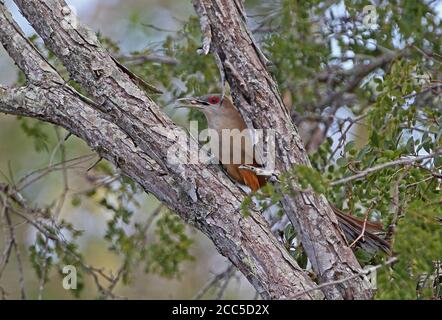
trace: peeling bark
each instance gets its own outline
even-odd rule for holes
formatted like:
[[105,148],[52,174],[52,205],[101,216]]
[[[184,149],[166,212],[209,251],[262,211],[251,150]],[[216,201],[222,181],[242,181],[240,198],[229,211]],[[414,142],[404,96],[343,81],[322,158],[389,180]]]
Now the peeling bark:
[[[288,112],[285,108],[276,83],[267,70],[267,60],[255,43],[247,27],[241,0],[192,0],[201,21],[208,21],[211,33],[211,52],[217,55],[223,65],[227,80],[230,85],[234,101],[249,126],[258,129],[273,129],[276,133],[276,169],[281,172],[288,171],[296,164],[310,165],[307,153]],[[361,274],[361,268],[352,251],[346,244],[333,211],[324,196],[309,192],[295,191],[295,195],[285,195],[282,201],[282,206],[300,237],[303,246],[322,284]],[[368,279],[362,275],[349,282],[340,283],[333,286],[327,286],[322,289],[328,299],[367,299],[372,297]],[[293,190],[300,189],[293,183]]]
[[61,126],[82,139],[101,156],[121,168],[122,172],[140,184],[146,192],[150,192],[187,222],[203,232],[212,240],[219,252],[226,256],[251,282],[263,298],[284,299],[296,298],[307,299],[322,299],[322,292],[313,289],[317,286],[294,261],[272,234],[259,212],[253,211],[250,217],[243,217],[238,210],[245,196],[226,176],[218,166],[211,166],[183,164],[178,165],[167,162],[167,150],[176,146],[175,142],[181,136],[187,137],[186,133],[163,114],[158,106],[141,91],[124,71],[120,69],[109,54],[100,45],[94,33],[81,24],[67,7],[66,2],[59,0],[19,0],[15,1],[24,15],[49,47],[63,63],[70,73],[71,77],[83,86],[91,98],[84,97],[67,85],[61,77],[22,34],[0,0],[0,40],[11,57],[26,75],[28,82],[26,87],[10,89],[0,87],[0,112],[32,117]]

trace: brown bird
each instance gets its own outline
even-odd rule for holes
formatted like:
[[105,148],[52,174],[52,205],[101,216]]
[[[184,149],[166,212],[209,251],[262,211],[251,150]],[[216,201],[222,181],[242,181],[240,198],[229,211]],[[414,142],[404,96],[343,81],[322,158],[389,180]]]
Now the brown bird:
[[[218,133],[219,148],[220,152],[218,158],[230,177],[236,181],[251,188],[252,191],[256,191],[267,183],[265,176],[259,176],[254,172],[250,170],[240,168],[241,165],[246,165],[259,166],[250,147],[252,144],[252,137],[243,130],[247,129],[247,126],[240,114],[233,104],[230,99],[219,94],[210,94],[199,97],[183,98],[177,101],[184,107],[200,110],[206,116],[208,127]],[[341,227],[347,240],[351,243],[356,239],[360,238],[355,245],[360,247],[367,251],[372,252],[380,250],[390,254],[389,243],[377,235],[382,233],[382,225],[376,223],[365,221],[343,212],[332,206]],[[222,131],[238,129],[231,135],[230,142],[223,140],[223,136]],[[240,161],[234,161],[234,154],[241,154]],[[241,132],[243,132],[242,139],[236,139]],[[240,145],[231,142],[240,141]]]
[[386,234],[381,223],[377,222],[366,221],[349,214],[348,215],[331,204],[332,209],[337,217],[340,226],[343,231],[346,238],[349,243],[354,243],[355,240],[358,239],[355,244],[357,246],[368,252],[373,253],[380,250],[391,256],[390,243],[383,239],[382,236]]
[[219,142],[218,150],[219,150],[218,158],[230,177],[241,184],[250,187],[252,191],[256,191],[266,183],[266,178],[263,176],[259,176],[254,172],[250,170],[240,168],[241,165],[249,165],[259,167],[258,163],[254,155],[253,138],[247,130],[248,129],[240,114],[233,104],[228,98],[218,94],[210,94],[201,97],[183,98],[177,101],[185,107],[197,109],[203,112],[207,120],[208,128],[214,130],[217,134],[217,138]]

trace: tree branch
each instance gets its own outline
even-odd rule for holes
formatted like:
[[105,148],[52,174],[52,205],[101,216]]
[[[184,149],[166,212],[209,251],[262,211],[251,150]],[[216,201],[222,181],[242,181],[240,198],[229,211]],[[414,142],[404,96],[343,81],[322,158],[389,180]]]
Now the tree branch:
[[[276,82],[266,70],[266,63],[252,38],[244,21],[244,13],[237,1],[216,0],[193,0],[193,4],[201,19],[208,19],[211,32],[211,52],[216,53],[223,64],[235,103],[250,128],[274,130],[276,137],[276,169],[281,172],[289,171],[296,164],[310,165],[307,153],[293,124],[280,96]],[[320,196],[311,191],[305,192],[294,191],[294,195],[284,195],[282,202],[283,208],[294,226],[311,263],[321,282],[330,282],[342,277],[358,276],[353,281],[324,287],[323,290],[328,299],[366,299],[373,296],[368,281],[361,273],[361,268],[352,251],[347,246],[333,211],[324,196]],[[293,190],[300,190],[297,186],[293,184]]]
[[139,55],[126,56],[122,56],[118,58],[121,59],[129,63],[130,64],[141,64],[147,62],[151,62],[169,65],[177,65],[179,62],[176,58],[168,56],[163,55],[151,54],[137,54]]
[[[12,23],[6,18],[4,6],[0,2],[0,36],[5,47],[19,66],[42,64],[51,81],[37,77],[25,87],[10,89],[0,88],[0,112],[28,116],[59,125],[81,138],[102,157],[112,162],[147,191],[152,193],[187,222],[193,225],[207,235],[214,243],[218,250],[230,260],[249,280],[264,298],[291,298],[303,291],[316,287],[314,283],[299,267],[271,233],[264,220],[256,211],[246,218],[240,214],[239,209],[244,196],[217,166],[208,167],[201,164],[174,164],[167,161],[168,150],[172,148],[183,151],[176,141],[188,135],[180,128],[175,126],[114,61],[101,46],[93,33],[72,17],[73,13],[66,9],[66,2],[55,0],[16,0],[17,5],[48,46],[64,64],[73,78],[85,88],[95,102],[83,96],[65,84],[56,73],[23,37],[15,37],[12,28],[4,28]],[[322,293],[301,295],[305,299],[322,298]],[[20,55],[19,46],[34,54]],[[23,67],[28,78],[35,70]]]
[[356,180],[358,180],[370,174],[380,170],[394,166],[412,164],[412,163],[427,159],[430,159],[442,154],[442,150],[438,150],[430,154],[415,157],[405,158],[400,159],[389,162],[383,163],[366,169],[354,175],[337,180],[330,183],[331,186],[335,186],[347,183]]

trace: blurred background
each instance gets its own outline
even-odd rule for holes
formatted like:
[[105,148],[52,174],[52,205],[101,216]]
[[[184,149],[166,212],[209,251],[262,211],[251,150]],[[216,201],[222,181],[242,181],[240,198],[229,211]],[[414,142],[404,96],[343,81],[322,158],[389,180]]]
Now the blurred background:
[[[113,215],[92,197],[89,201],[79,201],[76,195],[85,193],[94,186],[95,180],[85,172],[98,158],[86,158],[68,167],[66,178],[62,170],[49,170],[35,180],[29,180],[21,191],[32,206],[45,207],[60,203],[58,219],[71,222],[76,229],[85,231],[78,240],[79,250],[87,263],[107,273],[116,274],[123,260],[119,255],[109,250],[109,243],[104,240],[108,224]],[[68,3],[75,9],[81,20],[97,32],[113,40],[118,46],[122,55],[154,47],[165,41],[170,32],[178,30],[194,11],[189,1],[161,0],[69,0]],[[36,170],[48,168],[64,159],[73,159],[94,154],[86,145],[75,137],[70,137],[63,145],[63,156],[60,151],[60,142],[66,134],[63,130],[46,127],[39,128],[34,122],[2,114],[0,118],[0,182],[16,182]],[[210,241],[204,235],[187,226],[185,232],[193,242],[189,249],[189,253],[194,259],[181,263],[179,267],[180,272],[171,276],[163,276],[145,272],[144,267],[140,266],[134,271],[131,281],[126,285],[119,282],[114,290],[115,295],[130,298],[147,299],[151,298],[168,299],[192,298],[215,275],[226,270],[227,265],[225,259],[217,253]],[[36,241],[36,231],[26,223],[16,229],[22,255],[26,290],[30,299],[38,298],[41,283],[28,257],[31,252],[30,248]],[[16,259],[12,256],[3,273],[0,283],[8,299],[20,297],[20,290]],[[160,205],[157,200],[138,191],[135,195],[138,206],[132,208],[134,221],[146,221]],[[46,299],[70,299],[75,297],[68,291],[63,289],[61,275],[53,267],[42,296]],[[17,82],[19,74],[14,64],[2,48],[0,48],[0,84],[11,85]],[[254,298],[255,292],[248,282],[238,275],[231,280],[225,295],[229,298]],[[26,34],[30,36],[34,34],[33,29],[20,14],[13,1],[7,0],[6,4]],[[85,275],[81,298],[97,298],[97,288],[92,277]],[[3,227],[0,231],[0,247],[5,248],[4,236],[6,231]],[[43,146],[38,147],[38,135],[45,135]],[[113,185],[116,191],[113,195],[105,198],[118,197],[118,186]],[[147,237],[155,238],[155,230],[150,230]],[[176,121],[187,122],[183,118],[177,117]],[[64,186],[68,180],[68,189],[66,193]],[[105,280],[99,279],[105,284]]]
[[[440,299],[442,293],[440,279],[442,250],[440,220],[442,216],[440,175],[442,157],[437,157],[421,166],[385,169],[372,174],[368,179],[334,187],[327,183],[353,174],[359,170],[400,158],[428,154],[440,147],[442,139],[442,25],[442,1],[416,0],[347,1],[245,0],[249,27],[258,43],[272,63],[269,70],[278,82],[281,94],[309,154],[313,168],[292,175],[304,184],[318,187],[336,207],[362,218],[367,211],[387,229],[400,208],[403,212],[394,235],[394,251],[401,259],[396,265],[379,271],[377,299]],[[204,235],[187,225],[161,205],[153,196],[147,195],[109,163],[101,160],[83,142],[62,129],[33,120],[1,114],[0,119],[0,187],[10,185],[27,200],[26,208],[10,207],[15,210],[12,221],[20,255],[10,248],[10,228],[3,220],[0,225],[0,298],[60,299],[85,298],[175,299],[196,298],[218,298],[247,299],[257,298],[255,291],[243,276],[235,272]],[[166,93],[151,96],[177,124],[187,128],[189,119],[199,120],[201,130],[206,120],[197,112],[175,111],[175,98],[221,92],[219,71],[212,56],[200,56],[195,53],[201,44],[200,26],[190,2],[182,0],[69,0],[81,20],[96,32],[103,46],[123,64],[145,80],[162,89]],[[275,210],[266,214],[273,231],[303,269],[311,268],[293,229],[284,217]],[[7,6],[26,34],[69,83],[78,90],[82,90],[69,76],[58,60],[47,50],[11,0],[6,0]],[[0,81],[2,85],[22,85],[25,79],[0,47]],[[79,289],[70,291],[62,289],[63,265],[75,265],[78,271]],[[362,266],[383,264],[387,256],[354,250]],[[392,185],[400,187],[399,206],[392,206]],[[377,9],[375,22],[366,21],[366,6]],[[47,233],[54,234],[62,241],[48,240]],[[407,174],[397,175],[403,169]]]

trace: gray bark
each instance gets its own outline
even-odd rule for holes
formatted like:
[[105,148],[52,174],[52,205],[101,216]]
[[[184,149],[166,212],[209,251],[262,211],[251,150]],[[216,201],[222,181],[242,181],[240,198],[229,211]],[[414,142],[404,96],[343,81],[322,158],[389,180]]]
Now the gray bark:
[[28,82],[26,87],[12,89],[0,87],[0,112],[31,117],[59,125],[86,141],[93,150],[120,168],[122,172],[133,179],[143,187],[145,191],[153,194],[188,223],[193,225],[204,233],[212,240],[219,252],[226,256],[251,282],[263,298],[284,299],[296,298],[309,299],[319,299],[323,297],[321,292],[313,289],[317,286],[299,267],[271,233],[266,223],[257,211],[253,211],[250,217],[243,217],[239,211],[244,195],[225,175],[218,166],[190,165],[185,164],[175,165],[167,162],[167,150],[172,147],[178,138],[187,134],[163,114],[158,106],[142,91],[135,84],[102,47],[92,32],[76,20],[64,1],[58,0],[16,0],[16,4],[46,44],[64,64],[73,79],[80,83],[92,99],[86,98],[67,85],[57,72],[27,40],[0,0],[0,39],[8,53],[25,74]]
[[[235,104],[250,126],[257,129],[273,129],[276,133],[276,169],[281,172],[289,171],[296,164],[310,165],[307,153],[287,110],[284,106],[276,83],[267,70],[268,62],[255,43],[247,27],[246,15],[241,0],[193,0],[194,7],[199,15],[204,38],[204,53],[209,49],[222,63],[223,71],[230,85]],[[361,268],[352,251],[346,243],[333,211],[324,196],[309,192],[295,191],[294,195],[285,195],[282,201],[282,206],[300,237],[303,246],[321,282],[325,283],[343,278],[354,277],[353,281],[324,287],[323,291],[328,299],[369,299],[372,295],[368,281],[364,276],[353,277],[361,273]],[[293,190],[299,190],[299,187],[293,184]]]

